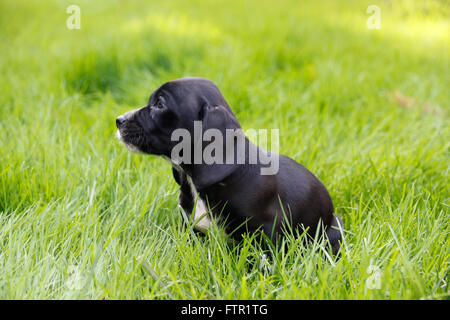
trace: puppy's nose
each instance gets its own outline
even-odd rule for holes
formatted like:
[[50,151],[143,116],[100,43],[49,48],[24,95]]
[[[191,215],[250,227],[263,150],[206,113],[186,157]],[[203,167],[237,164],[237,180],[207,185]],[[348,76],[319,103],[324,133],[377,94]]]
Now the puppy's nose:
[[126,119],[122,116],[119,116],[116,120],[116,125],[118,128],[124,124],[125,120]]

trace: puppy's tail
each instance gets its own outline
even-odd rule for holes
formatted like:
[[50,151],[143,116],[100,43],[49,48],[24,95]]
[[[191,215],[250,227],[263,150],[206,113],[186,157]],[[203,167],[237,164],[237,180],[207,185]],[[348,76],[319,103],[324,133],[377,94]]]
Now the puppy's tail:
[[344,227],[344,226],[343,222],[341,218],[333,215],[333,219],[331,225],[327,228],[326,232],[328,239],[329,242],[331,246],[333,255],[338,256],[339,251],[342,240],[342,231]]

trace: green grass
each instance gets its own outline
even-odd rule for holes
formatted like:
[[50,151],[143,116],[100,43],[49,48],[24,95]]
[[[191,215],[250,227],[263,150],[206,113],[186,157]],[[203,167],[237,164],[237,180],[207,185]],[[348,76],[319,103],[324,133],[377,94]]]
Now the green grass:
[[[449,207],[449,101],[450,73],[449,6],[447,1],[206,1],[132,1],[95,4],[80,0],[82,30],[67,30],[65,1],[0,1],[0,299],[187,299],[449,299],[450,222]],[[280,128],[280,152],[290,156],[314,172],[329,189],[338,215],[345,221],[345,237],[340,261],[325,255],[320,242],[306,250],[294,238],[284,244],[290,249],[276,253],[271,268],[259,267],[264,262],[260,250],[247,239],[242,244],[228,246],[221,230],[215,227],[204,239],[178,229],[182,221],[177,209],[178,191],[168,164],[156,157],[130,154],[115,140],[115,116],[145,104],[149,94],[163,82],[184,76],[202,76],[216,82],[244,128]],[[367,5],[376,4],[381,8],[381,30],[367,30]],[[379,268],[380,289],[369,287],[371,265]],[[252,269],[247,262],[252,259],[256,261]]]

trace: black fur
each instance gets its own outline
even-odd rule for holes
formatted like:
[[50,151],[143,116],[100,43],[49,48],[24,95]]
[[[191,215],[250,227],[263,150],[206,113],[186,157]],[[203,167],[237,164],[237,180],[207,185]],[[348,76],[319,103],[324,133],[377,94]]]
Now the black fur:
[[[337,224],[332,201],[326,188],[313,174],[304,167],[288,157],[280,155],[278,173],[274,175],[260,175],[260,169],[265,165],[259,162],[255,164],[218,164],[182,164],[174,167],[174,178],[180,186],[180,196],[179,203],[187,214],[192,213],[195,201],[187,178],[190,177],[201,199],[208,204],[213,215],[226,220],[226,230],[238,241],[244,232],[257,232],[261,231],[273,240],[284,235],[287,221],[294,230],[302,232],[304,228],[308,228],[308,234],[314,236],[320,220],[325,228],[333,253],[337,255],[342,237],[340,230],[334,228]],[[178,128],[184,128],[193,133],[194,121],[202,120],[204,129],[215,128],[223,132],[227,129],[240,129],[239,123],[217,87],[208,80],[200,78],[184,78],[165,83],[152,94],[147,105],[140,109],[119,117],[116,121],[123,141],[144,153],[160,155],[170,158],[172,149],[177,142],[171,142],[171,133]],[[245,138],[247,150],[258,147]],[[343,224],[339,217],[341,229]]]

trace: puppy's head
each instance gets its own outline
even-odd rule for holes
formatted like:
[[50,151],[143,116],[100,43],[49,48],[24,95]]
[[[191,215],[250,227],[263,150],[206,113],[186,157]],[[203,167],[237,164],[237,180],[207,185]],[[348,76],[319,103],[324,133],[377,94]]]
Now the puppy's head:
[[211,128],[216,128],[220,130],[240,128],[239,124],[219,90],[211,81],[200,78],[183,78],[168,82],[152,93],[148,102],[144,107],[126,113],[116,118],[117,135],[129,150],[148,154],[163,155],[169,157],[176,142],[170,140],[174,130],[182,128],[193,134],[194,121],[202,121],[204,130]]

